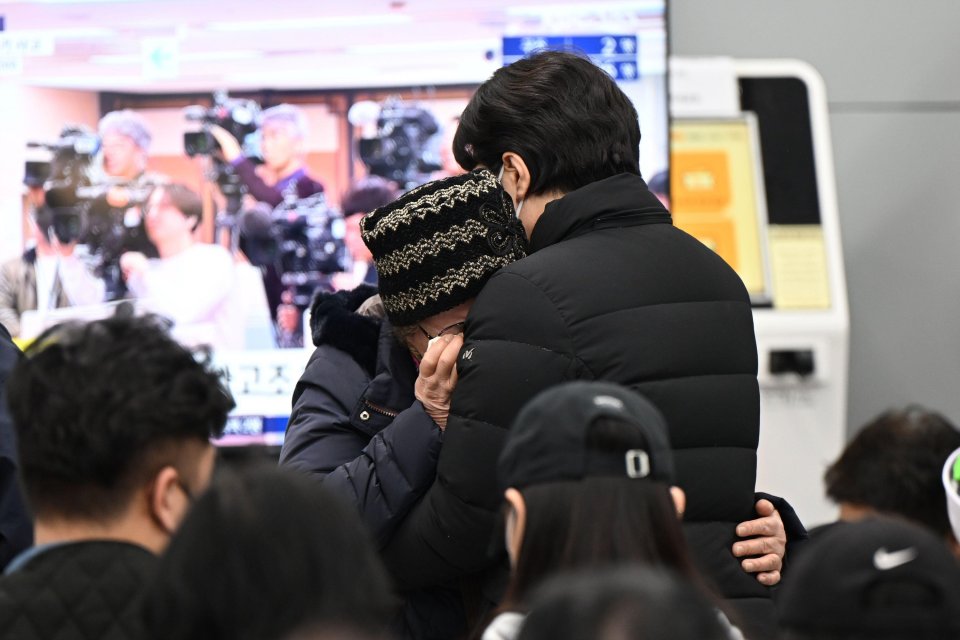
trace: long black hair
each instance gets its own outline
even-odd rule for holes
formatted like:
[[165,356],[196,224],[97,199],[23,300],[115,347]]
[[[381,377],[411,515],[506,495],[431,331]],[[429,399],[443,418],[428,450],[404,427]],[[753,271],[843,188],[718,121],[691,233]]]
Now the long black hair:
[[[539,484],[519,489],[526,503],[526,523],[513,575],[501,609],[522,609],[530,591],[545,579],[561,571],[603,567],[627,562],[668,568],[691,581],[699,581],[690,556],[669,487],[665,483],[624,477],[598,476]],[[646,440],[637,430],[614,418],[599,418],[591,425],[586,442],[587,449],[616,452],[646,447]]]

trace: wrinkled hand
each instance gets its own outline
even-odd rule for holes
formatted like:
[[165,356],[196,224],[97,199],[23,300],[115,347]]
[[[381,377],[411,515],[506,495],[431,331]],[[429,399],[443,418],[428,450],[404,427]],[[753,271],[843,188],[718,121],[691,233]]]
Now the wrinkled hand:
[[740,523],[735,531],[740,539],[733,546],[733,553],[736,557],[745,558],[741,563],[744,571],[748,573],[756,573],[756,579],[765,586],[773,586],[780,582],[784,556],[786,552],[786,535],[784,525],[779,513],[770,501],[763,499],[756,503],[756,511],[760,518]]
[[120,267],[125,281],[142,273],[148,268],[148,259],[143,253],[137,252],[126,252],[120,256]]
[[209,128],[210,133],[219,144],[222,155],[227,162],[232,162],[237,158],[241,156],[242,152],[240,144],[232,134],[218,125],[214,125]]
[[450,399],[457,382],[456,362],[463,343],[462,335],[447,335],[437,339],[430,344],[420,363],[419,374],[415,384],[415,397],[421,402],[426,412],[437,424],[441,430],[445,429],[450,407]]

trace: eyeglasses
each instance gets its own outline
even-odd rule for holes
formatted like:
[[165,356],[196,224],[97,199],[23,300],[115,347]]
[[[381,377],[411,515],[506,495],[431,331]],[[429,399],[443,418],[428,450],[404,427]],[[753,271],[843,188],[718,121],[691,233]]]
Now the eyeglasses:
[[464,330],[465,321],[454,323],[443,328],[435,335],[431,335],[422,325],[417,325],[420,330],[428,340],[431,340],[446,335],[455,335],[462,334]]

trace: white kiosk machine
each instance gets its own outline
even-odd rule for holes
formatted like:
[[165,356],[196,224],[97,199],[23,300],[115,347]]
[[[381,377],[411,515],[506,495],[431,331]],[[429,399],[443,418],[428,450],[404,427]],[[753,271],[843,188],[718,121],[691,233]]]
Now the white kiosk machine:
[[761,429],[758,456],[757,489],[787,498],[808,527],[835,519],[835,509],[824,496],[823,474],[827,465],[838,457],[845,441],[849,325],[826,98],[822,78],[807,64],[794,61],[706,59],[676,59],[671,62],[671,205],[675,224],[710,245],[738,271],[751,294],[758,346],[761,399]]

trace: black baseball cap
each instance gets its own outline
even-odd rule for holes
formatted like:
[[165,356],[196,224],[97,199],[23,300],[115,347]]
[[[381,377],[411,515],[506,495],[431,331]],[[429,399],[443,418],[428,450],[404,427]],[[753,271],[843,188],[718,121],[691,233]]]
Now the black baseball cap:
[[832,638],[856,637],[893,638],[960,638],[960,565],[943,541],[928,530],[906,521],[887,517],[876,517],[857,522],[840,522],[812,540],[785,578],[779,596],[780,623],[782,628],[803,635],[827,634]]
[[[549,482],[607,476],[649,480],[672,483],[674,478],[673,461],[666,422],[659,410],[648,400],[636,392],[613,383],[578,381],[563,384],[540,393],[527,403],[514,421],[499,459],[498,470],[502,486],[519,488]],[[646,443],[642,446],[621,451],[596,450],[587,446],[587,436],[596,419],[605,417],[619,420],[637,431]]]

